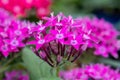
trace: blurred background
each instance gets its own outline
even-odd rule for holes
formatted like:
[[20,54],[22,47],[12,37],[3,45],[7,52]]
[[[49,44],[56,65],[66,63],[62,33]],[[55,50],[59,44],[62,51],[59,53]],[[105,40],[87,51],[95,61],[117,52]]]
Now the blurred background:
[[97,16],[99,18],[103,18],[108,21],[116,25],[116,28],[120,30],[120,5],[119,7],[120,1],[118,0],[90,0],[92,1],[84,0],[53,0],[52,11],[54,11],[56,13],[61,12],[59,11],[63,12],[68,15],[69,14],[73,15],[74,17],[81,16],[87,16],[85,15],[89,16],[87,15],[92,16]]

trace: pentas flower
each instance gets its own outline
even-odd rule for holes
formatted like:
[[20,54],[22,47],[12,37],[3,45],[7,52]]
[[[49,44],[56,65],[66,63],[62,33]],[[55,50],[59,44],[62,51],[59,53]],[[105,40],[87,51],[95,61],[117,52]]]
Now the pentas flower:
[[7,13],[9,12],[5,10],[1,8],[0,7],[0,12],[1,16],[0,14],[0,19],[3,20],[6,18],[11,18],[9,13]]
[[7,72],[5,72],[5,78],[2,80],[30,80],[29,77],[29,75],[24,72],[26,71],[22,71],[14,70],[13,71]]
[[103,64],[89,64],[91,65],[87,65],[81,68],[77,68],[67,71],[61,71],[59,74],[59,75],[62,79],[63,80],[120,80],[120,72],[117,70],[113,70],[115,69],[110,68],[110,66],[107,66]]
[[8,16],[4,16],[4,18],[2,17],[1,19],[2,14],[0,17],[0,55],[2,55],[6,57],[11,53],[11,54],[14,53],[18,52],[24,47],[26,42],[27,42],[27,40],[30,36],[31,35],[31,31],[32,27],[36,26],[32,23],[30,23],[26,21],[20,21],[13,18],[11,17],[9,20]]
[[67,17],[63,14],[61,13],[56,16],[53,15],[53,13],[51,13],[51,17],[44,17],[45,21],[44,22],[40,21],[38,22],[38,26],[32,29],[34,39],[28,42],[28,45],[35,45],[35,47],[31,47],[32,49],[36,54],[37,55],[44,60],[53,67],[60,65],[65,61],[63,60],[68,60],[72,62],[74,62],[87,47],[90,42],[94,42],[96,40],[92,39],[93,35],[91,35],[92,25],[91,27],[90,23],[82,22],[82,21],[78,19],[74,19],[70,16]]
[[[89,22],[93,27],[94,25],[93,34],[95,37],[99,39],[99,44],[95,45],[93,43],[93,48],[95,48],[95,50],[94,54],[96,55],[100,55],[104,57],[108,57],[110,53],[113,57],[118,58],[118,53],[117,52],[120,48],[119,42],[120,43],[118,39],[117,38],[119,34],[120,36],[120,32],[117,31],[112,24],[108,22],[103,19],[101,19],[95,18],[91,19],[88,17],[80,19],[87,22]],[[92,47],[90,44],[89,47]]]
[[0,0],[0,7],[5,9],[9,11],[11,13],[16,16],[20,16],[24,17],[27,16],[27,12],[33,9],[34,7],[36,11],[36,15],[40,18],[43,16],[47,15],[50,11],[51,0],[18,0],[20,1],[16,0]]

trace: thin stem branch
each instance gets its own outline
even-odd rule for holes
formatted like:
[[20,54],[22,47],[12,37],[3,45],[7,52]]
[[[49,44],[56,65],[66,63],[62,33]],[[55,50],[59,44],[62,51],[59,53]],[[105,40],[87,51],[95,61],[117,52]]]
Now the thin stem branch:
[[74,48],[71,46],[71,49],[69,54],[68,55],[67,61],[68,59],[69,61],[72,54]]
[[75,56],[73,60],[70,61],[73,62],[78,59],[81,54],[81,51],[79,51],[77,56]]

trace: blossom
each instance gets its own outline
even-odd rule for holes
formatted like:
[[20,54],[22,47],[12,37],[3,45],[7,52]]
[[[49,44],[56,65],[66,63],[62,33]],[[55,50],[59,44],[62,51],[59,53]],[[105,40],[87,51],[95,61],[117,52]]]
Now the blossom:
[[[52,12],[50,17],[46,17],[42,18],[45,20],[44,22],[40,21],[38,22],[38,26],[33,28],[32,31],[33,40],[31,40],[26,44],[31,45],[35,45],[32,48],[32,49],[36,55],[43,59],[45,61],[53,67],[57,66],[61,64],[62,64],[63,60],[68,60],[72,62],[74,62],[82,53],[87,47],[90,42],[92,42],[94,43],[94,36],[91,35],[92,26],[88,24],[90,24],[91,23],[82,22],[82,21],[78,19],[74,19],[70,16],[66,17],[63,13],[60,13],[56,16],[52,15],[54,14]],[[87,26],[84,26],[85,25]]]
[[5,71],[5,76],[4,80],[29,80],[29,75],[27,74],[23,71],[13,70],[14,71],[6,72]]
[[[15,19],[11,16],[12,17],[8,17],[9,13],[6,13],[6,11],[2,9],[0,9],[0,13],[1,13],[4,15],[0,15],[0,55],[2,55],[6,57],[11,53],[11,54],[21,51],[22,48],[25,47],[26,41],[28,37],[29,39],[31,32],[31,30],[32,26],[36,26],[35,25],[31,23],[26,21],[22,21]],[[2,10],[3,11],[4,11],[5,14],[3,14]]]
[[116,30],[112,24],[108,22],[103,19],[100,19],[96,18],[90,19],[89,17],[85,17],[85,18],[80,19],[87,22],[89,22],[93,27],[94,25],[94,29],[91,31],[93,31],[93,35],[99,40],[99,43],[94,45],[94,43],[91,45],[90,43],[89,47],[91,48],[95,48],[94,54],[96,55],[100,55],[104,57],[109,57],[109,55],[111,55],[115,58],[118,58],[118,53],[116,52],[120,49],[119,40],[117,38],[120,34],[120,32]]
[[91,65],[86,65],[81,68],[77,68],[67,71],[61,71],[59,75],[62,79],[63,80],[119,80],[120,78],[120,72],[117,70],[113,70],[115,69],[110,68],[110,66],[107,66],[103,64],[89,64]]
[[27,12],[33,9],[33,7],[36,11],[36,15],[40,18],[48,14],[50,11],[51,0],[18,0],[20,1],[16,0],[0,0],[0,7],[3,8],[7,10],[15,16],[19,17],[20,16],[24,17],[27,16]]

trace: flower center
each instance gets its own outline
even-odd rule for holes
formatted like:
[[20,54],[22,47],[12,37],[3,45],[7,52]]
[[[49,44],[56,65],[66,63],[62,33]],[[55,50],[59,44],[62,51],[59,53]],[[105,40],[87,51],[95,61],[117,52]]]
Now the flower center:
[[9,2],[9,0],[2,0],[0,1],[4,4],[8,4]]
[[83,37],[86,39],[90,39],[90,37],[89,36],[84,34]]
[[15,13],[19,13],[21,9],[19,6],[15,6],[13,9],[13,10]]
[[64,37],[64,35],[62,34],[57,34],[56,37],[58,39],[63,39]]
[[45,8],[39,8],[38,10],[38,14],[41,15],[46,13],[46,12]]
[[12,46],[18,46],[19,44],[17,40],[12,40],[11,43]]
[[120,48],[120,40],[118,41],[117,42],[117,48]]
[[100,46],[98,49],[100,53],[104,54],[106,52],[106,48],[104,46]]
[[2,52],[3,51],[7,51],[8,49],[8,47],[4,45],[2,46],[1,47]]
[[79,43],[75,40],[71,40],[70,44],[71,43],[73,45],[75,45]]
[[25,1],[29,4],[32,3],[32,0],[27,0]]
[[21,31],[20,30],[16,30],[15,33],[17,35],[21,35]]
[[43,39],[41,40],[40,41],[39,39],[38,44],[44,44],[45,42],[45,40]]
[[60,23],[56,23],[56,26],[62,26],[62,24]]
[[41,31],[45,29],[45,27],[43,26],[38,29],[41,30]]
[[7,34],[5,32],[1,32],[0,35],[3,37],[7,37]]

